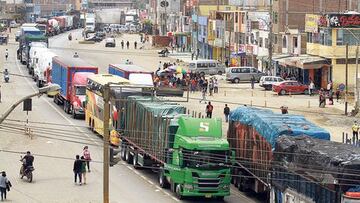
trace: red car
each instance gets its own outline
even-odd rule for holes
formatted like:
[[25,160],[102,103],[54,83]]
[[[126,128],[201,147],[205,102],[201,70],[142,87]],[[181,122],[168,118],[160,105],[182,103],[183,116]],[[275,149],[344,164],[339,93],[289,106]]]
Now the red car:
[[305,85],[300,83],[296,81],[284,81],[272,85],[272,90],[280,95],[283,95],[291,93],[292,94],[308,94],[308,85]]

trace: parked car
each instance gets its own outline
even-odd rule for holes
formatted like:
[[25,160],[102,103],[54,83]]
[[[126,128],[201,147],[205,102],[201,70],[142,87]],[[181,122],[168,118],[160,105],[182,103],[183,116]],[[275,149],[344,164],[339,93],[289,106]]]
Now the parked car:
[[284,80],[283,78],[276,76],[262,76],[260,79],[259,86],[265,88],[265,90],[272,90],[272,85],[279,82],[283,82]]
[[16,32],[15,35],[15,41],[18,42],[20,38],[21,34],[21,31],[20,30]]
[[116,45],[115,38],[107,38],[105,41],[105,47],[115,47]]
[[103,39],[103,37],[100,37],[96,35],[93,36],[86,39],[84,40],[88,41],[101,42]]
[[214,74],[222,75],[225,71],[225,65],[216,60],[194,60],[189,62],[189,70],[194,73],[198,73],[202,75],[216,75]]
[[284,81],[272,85],[272,90],[280,95],[283,95],[291,93],[292,94],[308,94],[308,85],[305,85],[300,83],[296,81]]
[[238,83],[241,81],[251,81],[251,79],[254,75],[255,78],[255,81],[259,82],[261,77],[266,75],[262,72],[253,67],[230,67],[226,69],[226,80],[234,83]]

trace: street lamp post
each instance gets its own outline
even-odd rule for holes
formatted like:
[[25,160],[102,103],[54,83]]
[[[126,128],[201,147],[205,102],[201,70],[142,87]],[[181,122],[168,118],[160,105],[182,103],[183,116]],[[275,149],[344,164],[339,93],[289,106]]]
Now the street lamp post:
[[2,124],[2,123],[10,114],[17,106],[26,100],[31,98],[33,97],[40,96],[45,93],[50,92],[56,91],[60,89],[60,86],[56,84],[53,84],[46,87],[40,88],[39,87],[39,91],[30,95],[26,96],[19,100],[8,109],[0,118],[0,124]]

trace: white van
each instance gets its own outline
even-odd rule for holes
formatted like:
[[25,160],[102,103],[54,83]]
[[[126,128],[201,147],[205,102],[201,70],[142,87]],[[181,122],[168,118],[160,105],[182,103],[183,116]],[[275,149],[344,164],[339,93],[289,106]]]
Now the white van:
[[194,73],[199,73],[202,75],[216,75],[214,74],[223,75],[221,74],[225,73],[225,65],[216,60],[194,60],[189,62],[189,71],[193,72]]
[[265,76],[265,74],[253,67],[247,67],[243,66],[245,67],[230,67],[226,69],[226,80],[234,83],[238,83],[241,81],[251,81],[252,77],[256,78],[255,79],[255,81],[259,82],[261,77],[264,76]]

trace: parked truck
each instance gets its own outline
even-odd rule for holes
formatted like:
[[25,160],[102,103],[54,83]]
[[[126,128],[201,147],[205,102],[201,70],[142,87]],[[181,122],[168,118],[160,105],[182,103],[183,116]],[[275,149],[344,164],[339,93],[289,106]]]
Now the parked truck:
[[60,34],[60,29],[58,21],[56,19],[52,18],[53,19],[49,19],[48,22],[48,30],[47,32],[49,36],[53,36],[58,34],[59,32]]
[[164,188],[169,187],[177,196],[180,199],[186,196],[195,196],[222,199],[230,194],[230,171],[231,155],[228,142],[222,135],[222,124],[221,119],[210,119],[194,118],[185,114],[186,108],[178,104],[159,101],[157,101],[150,97],[134,96],[129,96],[124,104],[123,111],[117,115],[120,117],[119,135],[122,140],[120,151],[120,157],[124,160],[131,164],[136,168],[143,167],[157,168],[159,173],[159,185]]
[[36,61],[38,62],[34,64],[33,69],[33,78],[39,88],[44,87],[42,86],[46,85],[46,69],[52,66],[52,58],[58,55],[54,53],[48,49],[40,49],[38,55],[37,54],[38,59]]
[[280,136],[276,141],[274,152],[274,161],[272,165],[271,184],[272,182],[270,203],[285,203],[289,201],[296,203],[304,202],[313,203],[360,203],[360,179],[358,172],[360,169],[360,148],[357,146],[313,138],[308,136],[300,136],[296,137],[290,136]]
[[28,66],[29,69],[29,63],[30,55],[29,57],[31,45],[32,42],[41,42],[47,45],[48,45],[48,40],[46,36],[38,29],[33,27],[24,27],[22,28],[21,29],[21,33],[22,33],[19,40],[19,47],[17,51],[17,57],[20,61],[23,64]]
[[34,68],[39,62],[39,60],[42,56],[42,50],[48,50],[46,43],[40,42],[32,42],[30,46],[29,54],[29,58],[28,73],[32,75],[34,75]]
[[306,120],[303,116],[273,113],[273,111],[243,106],[236,109],[230,113],[230,119],[228,133],[227,137],[231,148],[235,151],[235,159],[232,172],[232,182],[239,190],[243,191],[249,189],[257,193],[262,193],[269,194],[270,183],[269,180],[269,173],[273,159],[273,155],[272,151],[275,146],[276,139],[283,135],[293,136],[306,135],[317,139],[330,140],[330,133]]
[[[109,74],[112,74],[120,76],[130,80],[133,84],[146,85],[153,83],[153,71],[146,70],[146,69],[136,65],[130,64],[109,64],[108,71]],[[158,87],[156,93],[157,96],[177,96],[182,97],[184,93],[184,89],[165,87]],[[144,89],[144,94],[150,94],[153,92],[149,89]]]
[[85,31],[89,33],[95,32],[96,22],[96,18],[94,13],[86,13],[85,16]]
[[59,93],[54,96],[54,102],[59,105],[63,105],[63,108],[66,113],[72,114],[74,118],[81,115],[82,117],[85,113],[85,101],[87,78],[91,75],[98,73],[98,67],[93,66],[87,63],[81,59],[77,57],[61,57],[57,56],[52,58],[51,82],[60,85],[61,89],[60,89]]
[[66,18],[63,16],[60,16],[53,18],[56,19],[57,23],[58,22],[60,34],[61,33],[63,32],[66,31]]

